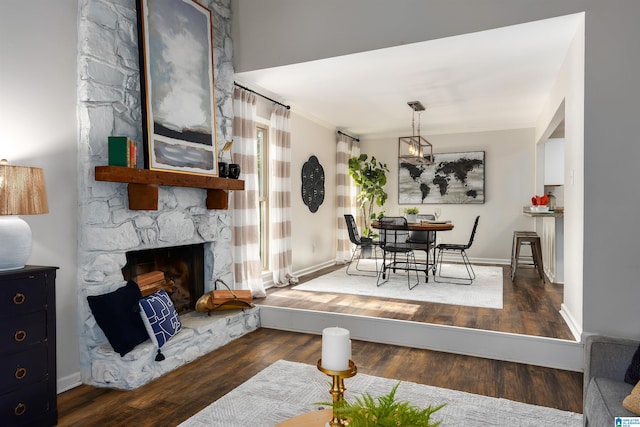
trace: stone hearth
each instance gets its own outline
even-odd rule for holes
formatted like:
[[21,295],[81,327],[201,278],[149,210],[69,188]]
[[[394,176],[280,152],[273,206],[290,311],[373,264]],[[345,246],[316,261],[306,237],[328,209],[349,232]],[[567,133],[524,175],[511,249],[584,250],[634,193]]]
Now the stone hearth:
[[155,360],[157,350],[149,340],[134,349],[121,358],[106,341],[90,349],[91,365],[91,378],[89,383],[96,386],[129,390],[137,388],[158,377],[198,358],[259,327],[259,307],[244,311],[221,312],[208,315],[194,312],[181,315],[182,330],[161,348],[165,359],[159,362]]
[[[204,243],[204,292],[212,290],[215,279],[220,278],[231,285],[231,216],[227,210],[207,210],[204,190],[191,188],[160,187],[158,211],[136,211],[128,209],[126,184],[94,181],[94,166],[107,164],[107,136],[112,135],[127,135],[138,144],[138,165],[143,163],[141,103],[135,0],[80,0],[79,45],[78,117],[80,129],[78,152],[78,203],[79,207],[78,244],[78,300],[81,380],[86,384],[128,389],[137,387],[224,344],[230,340],[259,327],[259,310],[255,309],[212,316],[196,313],[182,316],[183,330],[162,349],[167,359],[159,363],[153,360],[155,352],[149,341],[123,357],[113,351],[89,310],[86,297],[110,292],[126,284],[121,271],[126,263],[126,251]],[[231,140],[233,73],[231,62],[232,48],[230,37],[230,0],[201,0],[213,13],[217,140]]]

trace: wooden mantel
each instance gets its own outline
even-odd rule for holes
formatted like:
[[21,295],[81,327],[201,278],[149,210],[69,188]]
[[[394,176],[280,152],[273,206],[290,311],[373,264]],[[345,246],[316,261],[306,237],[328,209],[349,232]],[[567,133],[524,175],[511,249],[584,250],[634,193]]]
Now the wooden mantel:
[[170,186],[200,188],[207,190],[206,207],[210,209],[228,209],[228,190],[244,190],[244,180],[224,178],[212,176],[201,175],[114,166],[95,166],[95,180],[100,181],[128,183],[129,210],[158,210],[158,189],[159,185]]

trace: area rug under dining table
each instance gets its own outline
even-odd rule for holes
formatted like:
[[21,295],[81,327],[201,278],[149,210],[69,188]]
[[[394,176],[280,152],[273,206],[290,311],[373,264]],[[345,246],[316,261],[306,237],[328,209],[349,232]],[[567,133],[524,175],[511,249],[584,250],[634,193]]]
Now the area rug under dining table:
[[[329,386],[330,379],[315,366],[294,362],[279,360],[184,422],[179,427],[229,426],[234,427],[272,427],[290,418],[323,408],[316,403],[330,401]],[[445,403],[445,407],[435,413],[433,419],[442,421],[442,426],[486,427],[491,426],[528,426],[532,427],[549,426],[582,427],[582,415],[577,413],[452,390],[409,382],[401,382],[395,397],[400,401],[407,401],[416,406],[423,407]],[[352,402],[355,397],[368,393],[375,397],[387,394],[399,381],[359,373],[353,377],[345,380],[345,399]]]
[[[372,275],[368,276],[347,275],[345,267],[296,286],[291,289],[299,291],[322,292],[350,294],[407,300],[487,308],[503,309],[503,267],[473,265],[476,274],[476,278],[471,285],[459,284],[452,280],[447,282],[435,282],[431,273],[427,283],[423,271],[418,274],[420,284],[410,290],[407,284],[406,272],[389,273],[389,281],[378,287],[376,283],[374,260],[362,260],[360,264],[361,269],[370,271]],[[443,268],[447,276],[464,277],[467,272],[462,264],[444,264]],[[415,275],[411,272],[412,287],[416,279]],[[354,264],[350,271],[356,270]],[[448,279],[438,279],[443,281]]]

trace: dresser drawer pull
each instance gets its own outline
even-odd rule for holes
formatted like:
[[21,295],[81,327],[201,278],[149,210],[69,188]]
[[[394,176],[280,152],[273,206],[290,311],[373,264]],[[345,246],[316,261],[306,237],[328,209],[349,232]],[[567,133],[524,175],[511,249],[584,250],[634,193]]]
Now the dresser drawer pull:
[[24,294],[22,293],[16,293],[13,298],[13,302],[15,305],[19,305],[23,304],[26,300],[26,298]]
[[20,416],[24,414],[26,412],[27,408],[25,404],[21,403],[19,403],[14,409],[14,413],[16,416]]
[[21,380],[25,378],[27,374],[27,369],[23,367],[18,367],[20,368],[17,368],[14,375],[16,379]]
[[21,342],[25,340],[27,336],[27,335],[26,331],[22,330],[19,330],[15,332],[14,336],[14,340],[17,342]]

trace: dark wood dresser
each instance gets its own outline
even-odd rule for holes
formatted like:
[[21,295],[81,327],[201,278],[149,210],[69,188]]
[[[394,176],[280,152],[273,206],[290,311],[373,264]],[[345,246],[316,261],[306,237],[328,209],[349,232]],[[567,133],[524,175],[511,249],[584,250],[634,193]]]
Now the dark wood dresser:
[[57,424],[56,363],[56,334],[55,287],[56,267],[26,266],[22,270],[0,271],[0,426],[51,426]]

